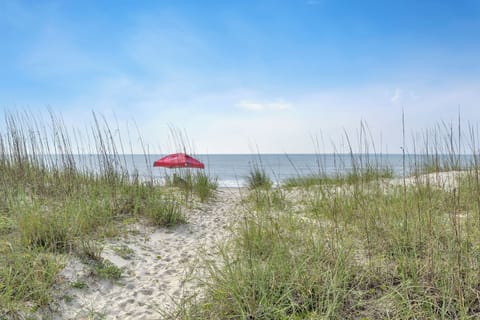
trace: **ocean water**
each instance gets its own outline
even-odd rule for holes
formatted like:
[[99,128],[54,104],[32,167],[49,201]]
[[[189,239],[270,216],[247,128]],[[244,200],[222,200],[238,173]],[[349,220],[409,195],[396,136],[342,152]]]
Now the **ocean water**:
[[[343,154],[248,154],[233,155],[213,154],[207,155],[202,154],[194,156],[205,164],[205,172],[209,175],[217,178],[220,186],[227,187],[244,186],[250,170],[255,166],[263,168],[275,183],[280,183],[289,178],[319,174],[332,175],[338,173],[345,173],[351,171],[354,165],[358,168],[365,168],[369,166],[391,168],[395,175],[401,176],[403,172],[403,156],[398,154],[380,155],[355,155]],[[148,180],[152,179],[161,182],[166,175],[182,170],[200,170],[198,169],[170,169],[153,167],[153,162],[163,156],[159,154],[152,154],[148,155],[118,155],[118,165],[126,170],[131,174],[136,173],[142,179]],[[77,163],[94,172],[101,164],[97,156],[91,155],[77,156]],[[414,166],[419,166],[430,157],[419,155],[407,155],[405,159],[406,174],[409,174]],[[461,156],[458,160],[465,164],[472,159],[468,156]],[[441,162],[446,161],[452,161],[446,156],[437,156]]]

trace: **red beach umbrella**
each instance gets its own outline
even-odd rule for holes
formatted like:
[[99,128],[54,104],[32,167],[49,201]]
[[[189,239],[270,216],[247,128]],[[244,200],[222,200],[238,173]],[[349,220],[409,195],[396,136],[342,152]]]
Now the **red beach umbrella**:
[[197,168],[204,169],[204,164],[196,159],[184,153],[174,153],[176,154],[171,154],[164,157],[154,162],[154,167],[180,168],[188,167],[189,168]]

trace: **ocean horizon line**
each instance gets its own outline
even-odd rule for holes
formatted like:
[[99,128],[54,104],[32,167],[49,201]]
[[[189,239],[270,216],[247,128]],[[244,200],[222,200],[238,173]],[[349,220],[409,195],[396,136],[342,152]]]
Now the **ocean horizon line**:
[[[196,153],[192,152],[186,154],[198,156],[326,156],[377,156],[403,156],[403,153]],[[172,152],[170,153],[62,153],[40,154],[31,154],[27,153],[26,155],[37,156],[63,156],[67,155],[78,156],[149,156],[155,155],[162,156],[176,153],[178,152]],[[451,157],[466,156],[473,156],[478,155],[475,153],[454,153],[456,154],[448,153],[410,153],[406,152],[404,156],[447,156]],[[8,156],[8,153],[3,154]]]

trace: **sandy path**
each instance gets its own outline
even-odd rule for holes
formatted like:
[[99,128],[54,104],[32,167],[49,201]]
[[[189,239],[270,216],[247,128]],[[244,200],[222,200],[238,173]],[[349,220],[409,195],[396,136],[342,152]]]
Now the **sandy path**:
[[[141,225],[131,225],[129,231],[121,238],[109,241],[105,246],[102,256],[124,270],[122,279],[117,281],[101,280],[91,275],[88,267],[72,257],[61,274],[64,278],[64,290],[60,293],[57,307],[59,311],[50,318],[57,319],[162,319],[161,311],[175,309],[175,302],[185,295],[201,292],[198,282],[190,279],[201,273],[201,264],[197,264],[200,255],[202,259],[216,259],[216,244],[228,234],[228,228],[241,211],[240,207],[241,189],[221,188],[218,193],[216,200],[208,204],[200,204],[195,208],[185,212],[190,223],[170,229],[158,229]],[[427,183],[448,189],[455,188],[463,172],[446,172],[444,173],[422,175],[418,178],[410,177],[405,180],[407,187],[418,183]],[[403,185],[403,178],[387,180],[385,188]],[[297,190],[286,195],[293,201],[303,198]],[[131,253],[129,257],[123,257],[115,248],[127,248]],[[79,280],[86,284],[86,288],[72,288],[71,284]]]
[[[186,213],[189,223],[172,229],[154,229],[143,226],[132,226],[132,230],[123,237],[106,243],[102,256],[124,270],[122,279],[115,281],[103,280],[90,276],[86,266],[75,260],[70,260],[62,274],[67,285],[79,280],[87,284],[86,288],[76,289],[68,285],[58,306],[59,312],[55,315],[54,319],[161,319],[160,310],[171,310],[182,295],[192,294],[198,288],[198,284],[192,280],[185,282],[185,278],[192,275],[193,266],[201,253],[203,259],[209,255],[215,260],[216,243],[226,235],[228,226],[235,214],[240,197],[240,190],[223,188],[219,191],[216,200],[209,204],[201,204],[198,208],[189,210]],[[118,253],[117,247],[129,248],[130,257]]]

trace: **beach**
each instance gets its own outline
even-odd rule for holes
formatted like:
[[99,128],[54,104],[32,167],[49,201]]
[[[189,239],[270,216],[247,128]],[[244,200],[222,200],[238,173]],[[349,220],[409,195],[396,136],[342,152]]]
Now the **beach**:
[[1,118],[0,125],[0,320],[64,320],[158,319],[167,320],[480,319],[480,108],[480,59],[480,1],[120,1],[0,0],[0,71]]
[[[65,269],[60,273],[61,281],[64,285],[57,288],[58,301],[52,305],[54,319],[90,319],[95,317],[109,319],[158,319],[163,317],[164,312],[171,312],[182,297],[189,297],[201,293],[201,284],[197,280],[202,272],[201,265],[205,260],[215,260],[218,243],[228,234],[228,229],[238,211],[241,190],[236,188],[222,188],[217,191],[217,197],[209,203],[195,203],[193,208],[185,210],[188,223],[170,228],[156,228],[142,224],[129,225],[127,233],[120,237],[106,241],[102,255],[123,270],[123,276],[118,280],[100,280],[90,275],[88,267],[75,257],[69,257]],[[128,248],[129,255],[122,257],[115,248]],[[72,288],[71,283],[85,283],[84,288]]]
[[[191,301],[197,301],[201,305],[207,289],[211,287],[209,266],[221,267],[214,272],[221,272],[223,264],[231,257],[220,252],[222,246],[240,235],[247,236],[249,228],[262,226],[249,241],[258,241],[259,248],[270,241],[289,243],[293,251],[288,250],[287,259],[296,259],[295,249],[304,252],[309,259],[315,257],[305,246],[312,241],[327,245],[324,254],[331,256],[337,249],[326,249],[335,242],[334,232],[345,232],[354,238],[357,243],[349,249],[354,267],[350,266],[349,272],[355,268],[371,269],[373,260],[379,267],[390,268],[390,264],[380,258],[372,258],[365,248],[369,246],[356,223],[351,234],[351,219],[363,219],[358,213],[345,207],[345,212],[339,212],[339,217],[345,214],[343,222],[338,222],[329,209],[321,216],[314,212],[320,198],[323,204],[354,201],[360,192],[364,196],[400,197],[405,187],[410,192],[428,187],[432,195],[437,191],[455,195],[461,179],[466,177],[468,171],[449,171],[431,173],[405,178],[397,177],[354,185],[317,185],[310,187],[279,188],[250,190],[246,188],[217,188],[214,197],[203,203],[192,197],[182,205],[187,222],[169,227],[154,226],[146,220],[138,219],[126,222],[120,233],[114,236],[93,240],[101,243],[101,260],[110,263],[122,273],[118,278],[110,278],[96,274],[87,260],[74,252],[68,253],[59,258],[63,263],[63,268],[57,276],[52,292],[53,298],[47,307],[28,315],[36,319],[50,318],[55,319],[172,319],[183,318],[182,310],[192,306]],[[367,303],[372,303],[362,311],[348,310],[346,314],[357,314],[363,316],[383,317],[391,312],[389,305],[377,305],[377,300],[368,298]],[[439,223],[461,223],[472,213],[440,210],[437,214]],[[297,272],[297,262],[285,260],[287,273]],[[270,267],[282,273],[282,262],[272,260]],[[315,273],[306,266],[299,265],[300,269],[306,267],[305,277],[314,277]],[[262,264],[263,251],[252,261]],[[381,248],[383,242],[377,241],[371,246]],[[268,290],[275,290],[276,280],[271,284]],[[334,270],[339,267],[329,265],[326,270]],[[364,211],[365,216],[376,213]],[[243,284],[248,291],[249,284]],[[395,228],[395,223],[387,228]],[[236,245],[244,245],[241,240]],[[242,224],[236,224],[241,218]],[[281,237],[283,231],[286,238]]]
[[[57,301],[50,306],[55,312],[51,313],[54,319],[161,319],[168,314],[172,315],[183,299],[202,298],[202,281],[208,276],[204,272],[205,263],[218,263],[218,245],[226,240],[230,228],[243,209],[241,203],[242,197],[248,193],[248,189],[236,188],[220,188],[214,199],[206,203],[194,203],[185,211],[188,223],[169,228],[158,228],[139,223],[129,225],[126,232],[122,236],[107,240],[102,251],[102,258],[111,262],[123,270],[122,277],[117,280],[100,279],[91,275],[88,266],[81,262],[78,257],[70,256],[61,274],[57,289]],[[422,175],[417,178],[406,178],[405,183],[409,188],[417,183],[426,184],[450,190],[456,187],[456,180],[465,173],[452,171]],[[283,193],[294,206],[295,211],[299,211],[298,202],[306,195],[296,188]],[[386,180],[385,191],[403,185],[403,178]],[[81,288],[73,288],[71,283],[85,283]]]
[[[128,231],[120,237],[106,241],[101,257],[108,260],[123,270],[123,275],[118,281],[99,279],[91,275],[87,266],[74,256],[69,257],[66,266],[60,276],[63,287],[59,285],[57,289],[58,299],[52,306],[54,319],[89,319],[97,317],[108,319],[159,319],[168,313],[172,313],[183,298],[201,297],[202,291],[201,279],[207,277],[202,271],[206,261],[217,262],[218,246],[228,236],[229,228],[242,211],[241,200],[248,190],[240,188],[220,188],[215,198],[207,203],[196,203],[185,212],[189,223],[170,228],[157,228],[144,224],[136,223],[128,226]],[[448,189],[455,188],[457,179],[465,173],[453,171],[423,175],[418,178],[406,178],[405,183],[409,188],[417,183],[423,184],[430,183],[435,186]],[[302,196],[298,189],[284,193],[291,203],[297,203]],[[403,179],[396,178],[387,181],[386,189],[403,185]],[[71,284],[78,282],[86,283],[83,288],[72,288]],[[122,254],[116,248],[122,248],[129,254]]]

